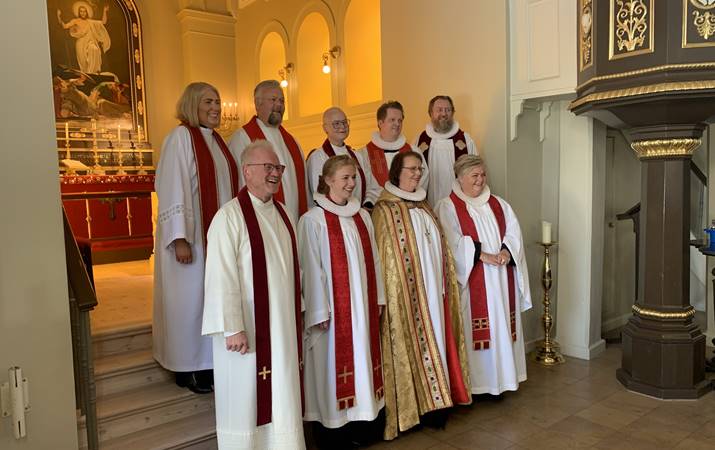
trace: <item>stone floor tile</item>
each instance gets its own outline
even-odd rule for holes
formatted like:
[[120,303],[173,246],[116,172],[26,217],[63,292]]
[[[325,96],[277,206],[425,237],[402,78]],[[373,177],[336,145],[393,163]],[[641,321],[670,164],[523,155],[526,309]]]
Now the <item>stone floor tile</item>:
[[645,412],[639,413],[612,408],[599,403],[577,413],[576,416],[604,426],[611,428],[615,430],[619,430],[646,414]]
[[452,437],[445,441],[446,443],[458,449],[503,450],[511,447],[514,443],[487,431],[479,429],[475,429]]
[[577,416],[571,416],[561,421],[556,423],[547,429],[546,432],[557,432],[563,435],[568,436],[580,444],[578,446],[588,447],[594,445],[604,439],[616,433],[616,430]]

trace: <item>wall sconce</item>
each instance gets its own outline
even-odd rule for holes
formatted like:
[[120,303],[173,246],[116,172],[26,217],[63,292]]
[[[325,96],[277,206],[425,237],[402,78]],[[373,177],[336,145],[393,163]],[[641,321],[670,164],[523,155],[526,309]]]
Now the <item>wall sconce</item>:
[[293,68],[293,64],[291,63],[287,63],[283,68],[279,69],[278,74],[281,79],[280,84],[281,88],[287,88],[288,84],[287,76],[291,73]]
[[341,50],[340,46],[334,46],[322,55],[322,71],[324,74],[328,74],[331,72],[331,68],[329,64],[329,58],[336,59],[340,56]]

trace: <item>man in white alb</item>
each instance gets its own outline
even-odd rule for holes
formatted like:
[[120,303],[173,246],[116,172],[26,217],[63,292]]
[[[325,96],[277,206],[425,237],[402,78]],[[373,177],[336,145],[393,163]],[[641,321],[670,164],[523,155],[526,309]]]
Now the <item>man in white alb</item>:
[[371,209],[380,193],[382,188],[374,179],[364,152],[355,152],[350,146],[345,143],[350,131],[350,121],[339,107],[330,107],[323,114],[323,129],[327,136],[321,147],[311,151],[307,160],[307,169],[309,185],[312,198],[317,190],[320,175],[324,164],[330,156],[348,154],[357,165],[357,178],[353,196],[359,200],[361,206]]
[[[402,105],[396,101],[388,101],[380,106],[377,111],[377,118],[378,132],[373,132],[371,140],[359,153],[368,161],[373,176],[377,184],[382,188],[389,179],[389,169],[392,161],[398,153],[412,150],[420,154],[418,149],[406,142],[406,138],[402,133],[402,128],[404,117],[404,111]],[[426,162],[423,157],[423,169],[420,187],[427,189],[429,177],[427,171]]]
[[[312,202],[306,180],[304,156],[301,148],[295,139],[282,125],[285,103],[283,92],[278,81],[274,80],[264,80],[259,83],[254,90],[254,102],[256,110],[256,115],[233,135],[229,143],[229,147],[235,158],[240,161],[241,154],[251,142],[261,139],[265,139],[271,143],[281,164],[286,167],[281,186],[275,194],[275,199],[284,204],[293,222],[297,223],[299,217],[312,206]],[[242,177],[240,182],[242,187],[245,181]]]
[[208,233],[203,324],[202,334],[213,336],[214,371],[217,439],[220,449],[305,449],[302,419],[302,333],[300,283],[297,248],[294,227],[284,208],[273,199],[285,169],[267,140],[259,140],[249,145],[242,154],[241,167],[246,186],[217,212]]
[[478,155],[475,143],[469,134],[460,129],[459,123],[454,120],[454,105],[452,99],[445,95],[439,95],[432,98],[429,103],[428,112],[431,121],[416,139],[415,144],[423,154],[429,168],[429,187],[427,199],[434,208],[438,201],[450,195],[454,179],[453,166],[458,157],[467,154]]

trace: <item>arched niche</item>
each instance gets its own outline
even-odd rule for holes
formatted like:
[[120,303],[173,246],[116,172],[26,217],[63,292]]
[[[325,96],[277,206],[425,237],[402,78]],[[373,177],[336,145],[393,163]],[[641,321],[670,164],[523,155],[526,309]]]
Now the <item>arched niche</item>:
[[[275,31],[270,31],[264,37],[260,45],[258,61],[259,75],[259,80],[273,79],[280,80],[279,71],[284,69],[286,65],[286,51],[283,39],[279,33]],[[288,96],[287,89],[283,88],[284,96],[286,100],[286,108],[284,116],[286,120],[289,118],[288,109]],[[284,75],[289,78],[288,74]]]
[[311,12],[305,16],[298,30],[297,37],[297,63],[298,93],[298,112],[302,117],[321,113],[332,105],[332,89],[331,76],[322,72],[322,56],[330,47],[330,34],[328,25],[323,15],[317,12]]
[[346,11],[344,24],[345,62],[345,88],[347,105],[352,106],[382,100],[380,12],[380,0],[351,0]]

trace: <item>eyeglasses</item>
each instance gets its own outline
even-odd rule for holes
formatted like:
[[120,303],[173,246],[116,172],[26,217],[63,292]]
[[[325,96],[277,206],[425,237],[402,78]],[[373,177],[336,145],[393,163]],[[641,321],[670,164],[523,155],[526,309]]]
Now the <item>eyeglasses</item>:
[[247,166],[263,166],[264,169],[266,174],[271,174],[274,170],[280,174],[282,174],[285,170],[286,166],[284,165],[276,165],[269,163],[252,163],[248,164],[244,164]]
[[350,120],[348,119],[344,119],[346,120],[338,120],[330,122],[330,124],[334,130],[338,130],[342,128],[348,128],[350,124]]
[[408,170],[413,173],[419,172],[422,173],[425,171],[425,168],[421,166],[405,166],[401,168],[404,169]]
[[261,97],[261,100],[267,101],[271,103],[276,103],[285,104],[285,99],[282,97],[277,97],[273,96],[275,97]]

